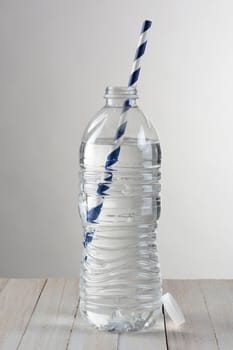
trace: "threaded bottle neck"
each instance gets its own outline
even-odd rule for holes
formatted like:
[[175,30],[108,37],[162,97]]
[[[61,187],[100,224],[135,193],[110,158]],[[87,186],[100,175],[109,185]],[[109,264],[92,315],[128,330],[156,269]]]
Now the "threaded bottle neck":
[[123,107],[126,100],[130,100],[131,107],[136,107],[136,99],[138,98],[137,93],[136,87],[114,87],[108,86],[110,87],[106,87],[105,95],[104,96],[106,100],[106,106],[111,107]]

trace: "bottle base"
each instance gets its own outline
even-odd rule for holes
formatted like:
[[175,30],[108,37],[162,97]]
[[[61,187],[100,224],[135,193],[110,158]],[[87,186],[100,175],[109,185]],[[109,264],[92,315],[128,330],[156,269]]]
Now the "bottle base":
[[80,307],[81,315],[91,326],[100,331],[114,333],[138,332],[146,330],[154,326],[161,314],[161,305],[155,309],[151,311],[146,310],[139,314],[134,312],[128,313],[124,313],[119,310],[112,312],[111,316],[102,314],[97,314],[93,312],[85,311]]

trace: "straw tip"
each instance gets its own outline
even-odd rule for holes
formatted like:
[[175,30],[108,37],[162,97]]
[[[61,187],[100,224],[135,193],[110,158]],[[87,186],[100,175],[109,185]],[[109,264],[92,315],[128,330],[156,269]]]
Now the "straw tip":
[[152,21],[148,20],[146,20],[143,22],[142,29],[142,33],[149,29],[152,25]]

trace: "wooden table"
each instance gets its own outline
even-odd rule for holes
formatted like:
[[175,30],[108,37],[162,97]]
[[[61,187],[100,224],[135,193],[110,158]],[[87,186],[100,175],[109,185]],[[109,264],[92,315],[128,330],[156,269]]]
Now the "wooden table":
[[[46,280],[40,279],[0,279],[0,350],[7,350],[85,350],[144,350],[163,350],[167,349],[162,319],[155,328],[146,332],[130,334],[109,334],[93,331],[80,319],[78,310],[79,302],[79,288],[77,280],[53,279]],[[178,329],[166,318],[169,350],[233,350],[233,281],[229,280],[164,280],[164,290],[172,293],[182,308],[186,318],[186,323]]]

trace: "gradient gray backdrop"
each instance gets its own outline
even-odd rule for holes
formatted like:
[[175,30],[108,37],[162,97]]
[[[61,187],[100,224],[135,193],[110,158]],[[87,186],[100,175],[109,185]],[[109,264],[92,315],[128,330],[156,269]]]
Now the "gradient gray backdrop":
[[178,0],[122,1],[102,0],[98,1],[58,0],[0,0],[0,116],[1,120],[0,145],[0,276],[75,276],[79,274],[79,267],[81,243],[81,228],[78,216],[78,151],[81,135],[88,120],[104,103],[103,96],[105,85],[122,85],[127,84],[141,23],[146,18],[151,19],[153,23],[139,84],[140,106],[152,121],[159,133],[163,150],[162,187],[163,210],[159,226],[159,249],[163,276],[171,278],[233,278],[233,154],[233,2],[221,0]]

